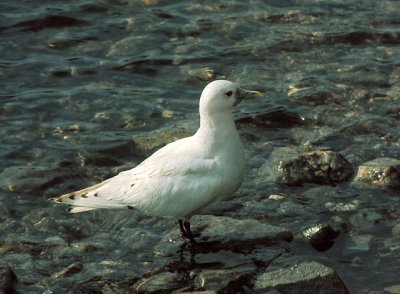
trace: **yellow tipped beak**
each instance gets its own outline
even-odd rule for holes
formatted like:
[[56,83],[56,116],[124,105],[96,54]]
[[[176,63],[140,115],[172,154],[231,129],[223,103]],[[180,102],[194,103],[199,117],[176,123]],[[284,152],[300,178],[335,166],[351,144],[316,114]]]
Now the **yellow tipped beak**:
[[240,89],[237,89],[236,99],[235,106],[237,105],[243,100],[251,99],[263,96],[263,93],[262,93],[258,91],[254,91],[238,88]]
[[244,89],[240,89],[239,91],[241,100],[242,99],[250,99],[260,97],[264,96],[263,95],[261,92],[257,91],[252,91]]

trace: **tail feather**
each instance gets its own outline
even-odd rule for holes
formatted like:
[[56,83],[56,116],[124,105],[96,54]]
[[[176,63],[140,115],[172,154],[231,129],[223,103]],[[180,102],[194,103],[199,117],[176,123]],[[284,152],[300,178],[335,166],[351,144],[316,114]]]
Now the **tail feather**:
[[94,210],[97,208],[85,207],[72,207],[74,208],[70,208],[69,207],[68,212],[73,213],[85,212],[86,211]]
[[101,195],[102,193],[98,190],[108,181],[105,181],[98,184],[88,187],[84,189],[62,195],[58,197],[52,198],[49,200],[59,203],[66,204],[72,206],[69,210],[69,212],[74,213],[82,212],[102,208],[127,208],[128,205],[108,200]]

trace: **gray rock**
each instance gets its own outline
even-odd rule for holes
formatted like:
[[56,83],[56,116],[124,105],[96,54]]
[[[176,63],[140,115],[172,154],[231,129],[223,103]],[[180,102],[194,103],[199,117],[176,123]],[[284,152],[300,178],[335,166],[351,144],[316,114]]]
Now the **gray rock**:
[[285,241],[290,242],[293,237],[292,233],[288,230],[284,228],[270,225],[253,219],[235,219],[228,217],[202,216],[199,225],[206,224],[206,228],[201,232],[202,238],[203,238],[210,242],[217,241],[220,247],[232,250],[247,250],[253,248],[258,245],[273,243],[279,241]]
[[79,263],[81,262],[77,262],[70,265],[66,268],[58,273],[55,274],[55,278],[65,277],[69,276],[74,275],[82,271],[83,269],[83,264]]
[[400,190],[400,160],[392,158],[382,157],[384,158],[379,158],[366,162],[359,166],[357,174],[354,180],[355,183],[360,182],[366,183],[377,187],[390,188]]
[[[204,253],[196,254],[195,259],[196,269],[193,270],[194,282],[196,289],[212,290],[212,291],[228,293],[236,292],[240,292],[246,287],[250,287],[249,282],[250,281],[249,277],[253,275],[257,269],[255,263],[247,256],[229,251],[223,250],[216,252]],[[212,267],[208,266],[213,263]]]
[[400,284],[394,284],[396,285],[392,285],[384,288],[385,291],[390,294],[400,294]]
[[229,293],[235,292],[239,292],[244,291],[243,286],[247,287],[250,285],[245,285],[245,281],[249,282],[249,274],[255,272],[255,267],[247,266],[249,267],[240,267],[233,269],[203,270],[195,279],[195,286],[201,289],[210,290],[218,292],[225,291]]
[[292,185],[300,184],[308,182],[311,183],[327,183],[329,184],[348,180],[353,175],[353,169],[351,164],[339,153],[331,151],[315,151],[302,153],[283,147],[281,148],[276,148],[272,153],[268,161],[260,168],[260,176],[263,176],[270,180],[280,183]]
[[133,290],[139,293],[148,293],[158,291],[165,291],[177,289],[182,286],[182,276],[177,273],[167,272],[163,272],[149,277],[143,278],[138,281],[132,286],[132,290]]
[[17,276],[13,270],[8,266],[4,265],[0,265],[0,293],[9,294],[17,293],[16,292],[16,284],[18,283],[18,279]]
[[262,274],[257,277],[254,288],[259,293],[264,293],[271,290],[276,290],[283,293],[349,293],[346,287],[334,269],[321,264],[315,261],[298,260],[289,258],[290,259],[283,259],[281,257],[279,262],[273,262],[271,266]]

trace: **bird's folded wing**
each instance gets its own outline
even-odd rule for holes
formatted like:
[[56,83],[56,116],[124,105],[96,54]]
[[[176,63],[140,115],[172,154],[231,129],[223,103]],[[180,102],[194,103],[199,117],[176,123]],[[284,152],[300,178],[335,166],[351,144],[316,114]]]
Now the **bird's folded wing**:
[[[130,208],[137,207],[142,210],[148,210],[148,207],[158,207],[158,205],[152,205],[157,199],[158,203],[162,203],[174,200],[185,196],[182,194],[194,193],[193,190],[200,189],[202,194],[209,195],[211,190],[215,190],[214,186],[217,187],[216,181],[212,176],[215,163],[214,159],[207,159],[201,158],[197,159],[187,156],[175,157],[177,156],[167,156],[168,152],[157,152],[150,157],[137,167],[127,171],[122,172],[114,177],[97,184],[84,189],[63,195],[52,199],[57,202],[68,204],[74,207],[69,211],[78,212],[101,208]],[[193,195],[194,200],[189,200],[192,206],[196,206],[197,201],[195,195]],[[201,201],[209,201],[206,198]]]

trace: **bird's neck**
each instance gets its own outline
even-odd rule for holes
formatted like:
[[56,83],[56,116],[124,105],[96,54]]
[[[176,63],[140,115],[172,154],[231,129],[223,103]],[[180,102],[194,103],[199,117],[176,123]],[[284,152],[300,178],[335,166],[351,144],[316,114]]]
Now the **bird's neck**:
[[238,137],[238,135],[234,121],[233,114],[230,112],[225,112],[209,114],[200,112],[200,127],[196,134],[199,137],[203,137],[204,140],[223,141],[231,137]]

